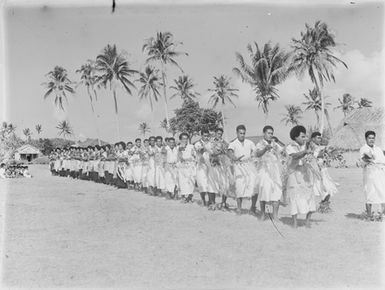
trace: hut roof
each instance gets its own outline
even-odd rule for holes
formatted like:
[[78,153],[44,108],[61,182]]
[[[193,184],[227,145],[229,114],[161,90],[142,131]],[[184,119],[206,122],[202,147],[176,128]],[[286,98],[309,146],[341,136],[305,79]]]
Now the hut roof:
[[23,154],[41,154],[40,150],[33,146],[29,144],[26,144],[20,147],[16,150],[16,153]]
[[[85,141],[79,142],[76,144],[74,145],[81,147],[95,146],[99,144],[97,139],[87,138]],[[102,146],[109,144],[106,142],[101,140],[100,142]]]
[[367,108],[361,108],[353,111],[343,119],[337,127],[332,137],[329,142],[329,146],[331,146],[347,150],[359,150],[365,143],[365,131],[371,130],[376,132],[376,145],[382,148],[385,146],[384,134],[385,124],[385,111],[383,107],[371,107]]

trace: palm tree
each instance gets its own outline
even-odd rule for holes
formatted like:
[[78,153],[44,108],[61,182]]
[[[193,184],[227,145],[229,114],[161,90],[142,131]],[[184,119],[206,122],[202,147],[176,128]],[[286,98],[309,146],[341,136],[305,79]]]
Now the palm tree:
[[32,132],[31,131],[29,128],[25,128],[24,130],[23,128],[23,133],[28,141],[32,140],[31,139]]
[[55,127],[59,130],[58,134],[59,136],[63,136],[66,139],[67,136],[69,136],[73,135],[73,130],[69,122],[65,120],[60,122],[59,122],[57,126]]
[[100,84],[106,89],[108,84],[110,89],[113,93],[114,100],[116,121],[117,133],[117,138],[120,139],[120,129],[118,113],[118,105],[116,91],[118,84],[122,85],[126,92],[130,95],[132,94],[130,87],[135,88],[134,84],[129,80],[129,77],[138,72],[129,68],[128,62],[122,53],[118,53],[117,50],[116,45],[108,45],[103,49],[102,53],[97,56],[96,61],[96,67],[100,74],[99,78]]
[[372,107],[372,101],[369,100],[365,98],[362,98],[358,101],[357,102],[358,107],[356,108],[360,109],[366,107]]
[[[322,108],[322,104],[320,95],[316,88],[313,88],[313,90],[309,90],[308,95],[304,94],[306,101],[302,103],[305,107],[305,111],[309,111],[312,110],[315,112],[317,120],[317,129],[319,129],[320,125],[320,118],[319,114]],[[332,129],[329,116],[328,109],[331,105],[331,103],[327,102],[326,104],[325,102],[325,107],[324,112],[327,118],[328,124],[329,124],[329,128]],[[325,96],[325,99],[330,98],[327,96]]]
[[[89,98],[96,129],[98,144],[101,145],[99,129],[98,122],[94,106],[94,101],[97,101],[97,95],[95,86],[97,85],[98,81],[98,76],[94,73],[96,73],[96,65],[94,61],[89,60],[84,64],[82,65],[80,69],[76,70],[77,73],[81,73],[81,78],[80,76],[81,81],[77,84],[79,85],[83,85],[86,87]],[[93,92],[94,96],[91,96]]]
[[175,124],[174,120],[176,119],[172,118],[171,117],[169,125],[167,124],[167,120],[165,119],[160,122],[160,128],[164,129],[167,135],[168,133],[172,134],[173,138],[177,132],[176,127],[175,129]]
[[149,126],[146,122],[142,122],[144,123],[140,123],[139,126],[139,130],[143,136],[144,137],[145,137],[147,132],[148,134],[151,130]]
[[265,115],[265,123],[267,119],[269,110],[268,108],[270,101],[275,101],[279,98],[277,86],[281,83],[288,77],[290,70],[288,65],[289,61],[289,54],[283,51],[279,46],[279,44],[272,46],[270,42],[266,43],[261,51],[257,43],[254,41],[255,50],[250,43],[247,48],[251,61],[250,65],[246,63],[244,58],[240,53],[236,53],[236,59],[238,63],[238,67],[233,68],[233,72],[242,79],[243,82],[249,83],[252,87],[256,94],[256,99],[258,102],[258,107],[261,107]]
[[42,125],[41,124],[37,124],[35,127],[35,129],[38,135],[40,135],[40,134],[42,131]]
[[186,75],[183,76],[180,76],[176,79],[174,80],[175,86],[170,86],[170,89],[172,89],[176,92],[170,97],[173,98],[177,96],[178,96],[184,101],[194,101],[199,94],[193,90],[194,85],[191,79]]
[[146,63],[150,62],[155,61],[159,63],[161,67],[163,90],[164,98],[165,110],[167,125],[169,124],[168,107],[167,101],[166,86],[166,65],[170,64],[175,66],[179,68],[183,74],[183,70],[175,60],[175,58],[181,55],[189,55],[184,52],[179,52],[175,51],[177,44],[173,42],[173,37],[172,33],[168,32],[157,32],[156,38],[152,37],[146,40],[142,48],[142,51],[147,53],[148,57]]
[[355,103],[354,99],[349,93],[345,93],[342,98],[342,101],[339,97],[338,100],[340,104],[333,109],[335,110],[337,109],[341,109],[344,115],[344,117],[346,117],[348,113],[354,110],[354,103]]
[[64,68],[59,66],[55,66],[54,69],[47,74],[48,82],[42,84],[48,88],[44,96],[44,100],[53,93],[55,97],[54,103],[61,109],[64,110],[63,103],[64,98],[68,103],[67,95],[66,93],[74,94],[75,92],[72,86],[74,84],[67,78],[67,72]]
[[292,126],[297,125],[298,125],[299,121],[302,117],[302,111],[300,107],[295,105],[286,105],[285,108],[287,111],[285,115],[284,113],[284,118],[280,121],[283,123],[285,123],[285,125],[288,125],[290,122]]
[[227,102],[231,103],[234,107],[236,107],[232,99],[234,96],[234,98],[238,98],[238,94],[234,93],[238,91],[238,89],[232,88],[230,84],[230,78],[227,77],[223,75],[218,76],[220,77],[214,77],[214,88],[212,89],[207,90],[214,93],[209,97],[209,103],[212,103],[213,108],[214,108],[220,103],[221,105],[222,123],[226,139],[227,139],[226,131],[225,128],[225,124],[224,107]]
[[[333,68],[340,64],[348,68],[345,62],[333,55],[331,49],[336,46],[335,37],[330,32],[326,23],[317,20],[313,28],[306,24],[306,31],[301,33],[301,39],[292,39],[293,55],[291,69],[295,70],[298,77],[302,78],[305,72],[307,72],[312,82],[316,86],[321,98],[321,111],[324,112],[325,106],[325,100],[321,93],[325,81],[331,81],[335,82],[335,78],[333,72]],[[323,132],[324,126],[324,114],[322,113],[321,116],[321,126],[320,131]]]
[[140,73],[140,78],[135,81],[142,83],[141,84],[141,86],[139,90],[139,96],[141,100],[146,98],[150,101],[151,111],[153,111],[153,101],[157,102],[159,100],[160,96],[159,89],[162,84],[158,81],[160,81],[158,74],[159,71],[153,67],[149,65],[145,67],[145,71]]

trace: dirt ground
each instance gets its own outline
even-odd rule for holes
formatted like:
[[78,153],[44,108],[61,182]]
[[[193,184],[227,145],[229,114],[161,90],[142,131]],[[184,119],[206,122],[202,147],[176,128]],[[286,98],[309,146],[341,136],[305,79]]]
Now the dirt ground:
[[[284,237],[280,236],[269,219],[263,222],[250,215],[237,216],[234,212],[210,211],[196,204],[184,204],[123,189],[116,189],[102,184],[51,176],[46,166],[35,165],[30,167],[34,178],[28,179],[0,180],[1,204],[5,204],[5,224],[2,255],[2,282],[4,288],[67,288],[190,289],[323,288],[351,288],[381,289],[385,285],[380,276],[384,273],[383,236],[385,222],[366,222],[356,218],[364,210],[364,197],[362,193],[362,174],[360,169],[330,169],[331,175],[340,184],[340,193],[332,199],[333,213],[314,215],[312,228],[308,229],[301,225],[296,231],[290,227],[289,207],[280,209],[281,222],[276,225]],[[7,194],[5,199],[4,189],[7,181]],[[244,208],[248,208],[250,203],[246,201]],[[0,218],[4,219],[3,209]]]

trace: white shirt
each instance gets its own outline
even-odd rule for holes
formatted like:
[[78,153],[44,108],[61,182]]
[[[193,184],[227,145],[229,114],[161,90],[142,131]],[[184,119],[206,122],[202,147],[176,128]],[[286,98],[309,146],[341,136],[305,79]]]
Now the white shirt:
[[[196,157],[195,156],[194,146],[190,144],[187,144],[185,150],[183,151],[181,151],[181,156],[183,159],[183,161],[194,161],[192,160]],[[179,147],[181,146],[178,146],[178,150],[179,152]]]
[[172,150],[168,145],[166,148],[167,153],[166,158],[167,163],[176,163],[178,158],[178,148],[176,147],[175,146]]
[[241,161],[247,160],[251,158],[256,150],[256,148],[255,144],[251,141],[247,139],[245,139],[243,143],[236,139],[230,143],[228,149],[229,149],[233,150],[234,154],[235,157],[238,158],[242,156]]
[[5,175],[5,168],[0,168],[0,178],[6,178]]
[[372,162],[378,164],[385,164],[385,157],[383,152],[380,148],[375,145],[372,147],[368,146],[370,145],[365,144],[365,145],[361,147],[360,152],[360,158],[361,158],[365,155],[367,155],[373,159]]

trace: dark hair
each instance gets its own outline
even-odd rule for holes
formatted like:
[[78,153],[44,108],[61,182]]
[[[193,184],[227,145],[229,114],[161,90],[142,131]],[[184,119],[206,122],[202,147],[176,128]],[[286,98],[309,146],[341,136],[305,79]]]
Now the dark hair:
[[239,124],[236,128],[236,132],[238,132],[240,130],[245,130],[246,132],[246,128],[242,123],[240,126]]
[[147,141],[148,143],[149,139],[144,139],[143,142],[146,142]]
[[170,138],[169,137],[165,137],[164,140],[165,142],[169,141]]
[[105,146],[106,150],[108,147],[110,150],[111,146],[110,144],[106,144]]
[[153,139],[155,140],[156,139],[155,136],[150,136],[149,138],[149,142],[152,138]]
[[1,163],[0,166],[0,167],[4,167],[5,165],[5,163]]
[[206,128],[205,128],[201,130],[201,135],[206,134],[210,134],[208,129]]
[[141,139],[140,138],[136,138],[135,140],[135,144],[137,141],[141,141]]
[[268,125],[266,125],[265,127],[264,125],[263,132],[264,133],[268,130],[270,129],[271,130],[274,132],[274,130],[272,126]]
[[365,139],[369,137],[371,135],[373,135],[375,138],[376,134],[374,131],[366,131],[365,134]]
[[99,150],[102,148],[98,145],[95,145],[95,148]]
[[88,149],[92,149],[93,151],[93,146],[90,145],[86,148]]
[[316,136],[321,136],[321,133],[316,131],[317,132],[313,132],[311,135],[311,138],[318,137]]
[[163,138],[161,136],[157,136],[156,139],[156,141],[160,140],[163,141]]
[[[126,145],[132,144],[134,144],[130,141],[126,143],[128,144]],[[122,143],[124,143],[123,141]]]
[[170,137],[169,136],[168,141],[175,141],[175,138],[174,137]]
[[125,141],[124,143],[123,141],[119,143],[122,145],[124,151],[126,148],[126,146]]
[[189,140],[189,134],[185,132],[181,133],[179,136],[179,140],[180,140],[184,137],[182,136],[186,136]]
[[217,128],[215,131],[215,132],[219,132],[219,131],[223,133],[225,131],[221,128]]
[[293,141],[294,140],[302,133],[306,134],[306,128],[300,125],[296,125],[298,126],[293,127],[290,132],[290,137]]

